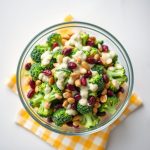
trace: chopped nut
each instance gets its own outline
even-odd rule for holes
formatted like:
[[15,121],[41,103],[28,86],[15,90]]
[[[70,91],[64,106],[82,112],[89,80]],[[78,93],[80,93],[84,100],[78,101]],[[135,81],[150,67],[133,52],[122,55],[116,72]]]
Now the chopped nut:
[[51,86],[54,82],[54,77],[50,77],[49,79],[49,83]]
[[91,69],[90,68],[90,67],[87,62],[83,61],[81,62],[81,66],[87,70]]
[[63,107],[65,107],[65,109],[68,105],[68,101],[66,99],[63,103]]
[[62,99],[62,96],[59,94],[55,94],[55,98],[58,99]]
[[75,82],[75,86],[77,87],[81,87],[81,83],[79,79],[78,78]]
[[94,105],[95,108],[99,108],[100,107],[100,103],[98,102],[97,101]]
[[63,55],[58,55],[57,59],[59,64],[61,64],[63,60]]
[[70,92],[67,92],[63,93],[63,95],[64,98],[68,98],[72,97],[72,93]]
[[67,99],[67,101],[71,104],[73,104],[75,101],[75,99],[70,97],[70,98]]
[[36,80],[36,85],[40,85],[41,84],[41,80]]
[[106,95],[107,93],[107,89],[104,89],[101,94],[102,95]]
[[69,32],[68,35],[71,37],[74,33],[73,32]]
[[73,72],[73,74],[72,72],[70,76],[75,80],[79,78],[80,78],[80,73]]
[[68,89],[65,89],[65,92],[70,92],[71,94],[72,91]]
[[35,87],[35,91],[37,94],[38,90],[38,86]]
[[100,101],[103,103],[105,103],[107,100],[107,95],[103,95],[100,97]]
[[80,64],[81,63],[81,59],[80,58],[76,58],[77,63]]
[[80,123],[78,122],[80,121],[73,121],[73,125],[77,127],[77,125],[78,127]]
[[99,54],[95,54],[94,58],[95,60],[99,60],[100,59],[100,55]]
[[81,116],[77,115],[73,118],[73,121],[80,121],[81,120]]
[[109,82],[105,84],[105,88],[108,89],[110,85],[110,82]]
[[96,114],[98,110],[95,106],[93,109],[93,113]]
[[121,92],[119,92],[118,91],[117,96],[119,99],[120,100],[122,101],[125,97],[125,94]]
[[51,108],[50,107],[50,103],[46,101],[44,104],[44,107],[47,109]]
[[80,73],[83,74],[87,73],[87,70],[84,68],[80,68]]
[[70,38],[71,37],[67,34],[66,34],[62,36],[62,40],[63,39],[69,40]]
[[102,48],[101,44],[98,44],[98,49],[101,53],[102,50]]

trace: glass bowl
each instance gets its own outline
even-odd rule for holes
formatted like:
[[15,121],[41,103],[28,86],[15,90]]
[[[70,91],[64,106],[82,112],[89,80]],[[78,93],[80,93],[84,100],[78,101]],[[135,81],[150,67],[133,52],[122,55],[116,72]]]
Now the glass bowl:
[[[102,130],[110,125],[119,117],[126,107],[129,101],[129,99],[131,95],[133,87],[133,80],[134,82],[133,75],[133,71],[130,59],[126,51],[120,42],[111,34],[107,31],[98,26],[89,23],[81,22],[68,22],[66,23],[62,23],[54,25],[44,30],[35,36],[28,44],[25,48],[21,56],[18,64],[17,73],[17,85],[18,93],[22,103],[24,106],[26,110],[35,121],[36,121],[41,125],[49,130],[53,131],[57,133],[69,135],[84,135],[94,133],[98,131]],[[65,126],[63,127],[58,127],[53,124],[54,123],[49,123],[38,115],[36,113],[30,106],[27,100],[26,95],[23,89],[23,85],[22,76],[24,72],[23,69],[25,63],[29,57],[31,52],[33,49],[35,45],[40,44],[46,41],[47,38],[51,33],[56,32],[62,30],[67,30],[70,29],[74,31],[82,30],[90,34],[91,35],[103,40],[108,46],[118,54],[119,61],[125,68],[128,79],[127,86],[128,84],[128,86],[125,97],[124,98],[122,102],[118,105],[117,110],[114,115],[109,115],[101,122],[96,126],[92,128],[88,129],[78,128],[70,128]]]

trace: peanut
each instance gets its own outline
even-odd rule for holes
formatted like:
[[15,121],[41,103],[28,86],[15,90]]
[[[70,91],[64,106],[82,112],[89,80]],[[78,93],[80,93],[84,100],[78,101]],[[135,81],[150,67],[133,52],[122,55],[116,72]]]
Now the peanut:
[[95,54],[94,58],[95,60],[99,60],[100,59],[100,55],[99,54]]
[[97,101],[94,105],[95,108],[99,108],[100,107],[100,103],[98,102]]
[[64,92],[66,93],[63,93],[63,97],[65,98],[69,98],[72,97],[72,93],[68,92]]
[[87,73],[87,70],[84,68],[80,68],[80,73],[83,74]]
[[108,89],[110,85],[110,82],[108,82],[105,86],[106,89]]
[[90,67],[87,62],[83,61],[81,62],[81,66],[87,70],[91,69],[90,68]]
[[102,95],[106,95],[107,93],[107,89],[104,89],[101,94]]
[[68,105],[68,101],[66,99],[63,103],[63,107],[65,107],[65,109]]
[[96,114],[98,110],[95,106],[93,109],[93,113]]
[[80,58],[76,58],[77,63],[80,64],[81,63],[81,59]]
[[41,80],[36,80],[36,85],[40,85],[41,84]]
[[81,83],[79,79],[78,78],[75,82],[75,86],[77,87],[81,87]]
[[73,72],[75,73],[71,73],[71,77],[75,80],[79,78],[80,77],[80,73],[79,73]]
[[37,94],[38,90],[38,86],[35,87],[35,91]]
[[51,108],[50,107],[50,103],[46,101],[44,104],[44,107],[47,109]]
[[100,97],[100,101],[103,103],[105,103],[107,100],[107,95],[103,95]]
[[50,77],[49,79],[49,83],[51,86],[54,82],[54,77]]
[[77,125],[78,127],[80,123],[79,122],[79,121],[75,121],[74,120],[73,125],[77,127]]
[[61,64],[63,60],[63,55],[58,55],[57,59],[59,64]]
[[59,94],[55,94],[55,98],[58,99],[62,99],[62,96]]
[[81,116],[77,115],[73,118],[73,121],[80,121],[81,120]]
[[70,92],[71,94],[71,90],[67,89],[65,89],[65,92]]
[[67,101],[71,104],[73,104],[75,101],[75,99],[70,97],[70,98],[67,99]]
[[62,36],[62,40],[63,39],[69,40],[70,38],[71,37],[67,34],[66,34]]

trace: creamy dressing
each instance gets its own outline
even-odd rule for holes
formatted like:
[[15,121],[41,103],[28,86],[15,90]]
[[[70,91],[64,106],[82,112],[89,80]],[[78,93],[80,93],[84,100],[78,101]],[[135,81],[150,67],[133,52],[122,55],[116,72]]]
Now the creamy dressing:
[[98,74],[98,72],[96,71],[90,71],[92,72],[92,76],[94,76]]
[[82,86],[80,89],[80,94],[82,98],[79,100],[79,103],[82,105],[87,105],[88,91],[88,87],[86,87]]
[[90,90],[93,92],[97,91],[98,89],[98,85],[96,84],[89,83],[88,85]]
[[68,80],[69,85],[70,84],[74,84],[74,81],[72,77],[71,76]]
[[119,84],[117,80],[113,79],[112,82],[112,83],[114,86],[115,87],[117,88],[115,89],[119,89]]
[[77,59],[81,59],[82,61],[86,59],[87,57],[84,53],[84,52],[80,50],[76,52],[72,57],[76,60]]
[[45,73],[40,73],[38,77],[38,78],[44,82],[49,82],[49,77],[45,75],[43,74]]
[[51,87],[47,85],[46,86],[44,90],[45,95],[46,94],[50,93],[51,89]]
[[75,116],[77,113],[77,111],[72,109],[67,109],[66,112],[69,116],[70,115]]
[[41,56],[41,63],[44,67],[45,66],[49,64],[51,59],[52,59],[52,53],[49,51],[45,51]]
[[89,46],[83,46],[82,49],[84,51],[90,51],[91,49],[91,47]]

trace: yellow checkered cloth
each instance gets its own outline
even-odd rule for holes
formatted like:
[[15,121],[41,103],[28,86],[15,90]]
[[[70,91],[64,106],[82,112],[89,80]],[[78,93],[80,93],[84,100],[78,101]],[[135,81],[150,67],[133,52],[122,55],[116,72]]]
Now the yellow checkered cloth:
[[[82,136],[71,136],[63,135],[50,131],[43,127],[34,120],[32,118],[24,109],[21,109],[18,113],[16,121],[16,123],[22,127],[23,127],[39,137],[46,142],[52,146],[59,150],[101,150],[105,150],[106,146],[109,136],[111,130],[115,127],[119,125],[129,114],[142,105],[142,102],[140,98],[134,93],[131,97],[129,103],[127,107],[120,117],[111,125],[104,130],[90,135]],[[14,74],[10,79],[8,83],[8,87],[14,92],[16,92],[16,77]]]

